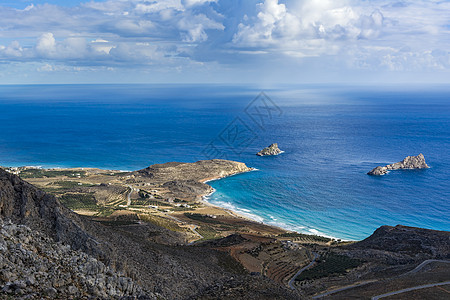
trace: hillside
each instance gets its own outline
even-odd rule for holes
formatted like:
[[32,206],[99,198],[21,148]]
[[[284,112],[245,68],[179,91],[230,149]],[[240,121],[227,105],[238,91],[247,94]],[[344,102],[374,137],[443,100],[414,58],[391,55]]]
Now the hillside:
[[[16,176],[0,170],[0,214],[2,221],[2,249],[1,253],[2,275],[0,282],[4,293],[18,296],[23,295],[32,295],[36,297],[50,295],[54,298],[66,299],[77,294],[84,297],[93,296],[99,297],[144,296],[148,298],[179,299],[198,297],[212,289],[231,295],[249,290],[252,299],[272,299],[280,296],[287,299],[294,299],[293,294],[286,289],[262,278],[247,275],[240,265],[223,252],[201,247],[171,246],[157,243],[147,238],[153,235],[164,235],[166,230],[149,223],[120,226],[106,226],[77,215],[62,206],[56,198],[39,190]],[[35,282],[30,284],[29,277],[31,273],[47,273],[54,269],[63,270],[59,273],[63,281],[50,281],[48,276],[34,276]],[[105,280],[110,282],[109,288],[89,279],[93,267],[96,273],[105,274]],[[90,265],[76,264],[68,265],[67,261],[75,262],[80,260],[91,262]],[[23,251],[18,252],[12,249],[20,239]],[[37,269],[29,269],[30,261],[38,261]],[[49,253],[56,253],[52,258],[48,260]],[[22,264],[14,264],[20,260],[25,262]]]

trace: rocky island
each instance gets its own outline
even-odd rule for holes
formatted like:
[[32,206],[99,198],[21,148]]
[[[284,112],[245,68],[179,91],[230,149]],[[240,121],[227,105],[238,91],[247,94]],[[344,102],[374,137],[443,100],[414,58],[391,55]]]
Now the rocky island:
[[282,151],[278,148],[278,144],[276,143],[274,143],[269,146],[263,149],[256,154],[256,155],[261,156],[269,156],[278,155],[284,152]]
[[407,169],[420,169],[429,168],[425,161],[424,155],[421,152],[419,155],[415,156],[407,156],[403,161],[392,164],[387,165],[383,167],[384,166],[379,166],[375,168],[367,173],[369,175],[376,175],[374,176],[384,175],[388,173],[388,171],[392,170]]

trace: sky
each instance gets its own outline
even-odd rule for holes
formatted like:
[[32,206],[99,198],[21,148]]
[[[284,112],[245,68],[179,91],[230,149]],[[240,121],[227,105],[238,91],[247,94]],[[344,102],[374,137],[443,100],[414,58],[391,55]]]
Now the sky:
[[422,0],[409,1],[361,0],[108,0],[101,1],[56,0],[0,0],[0,84],[61,83],[201,83],[262,84],[345,83],[349,84],[450,83],[450,1]]

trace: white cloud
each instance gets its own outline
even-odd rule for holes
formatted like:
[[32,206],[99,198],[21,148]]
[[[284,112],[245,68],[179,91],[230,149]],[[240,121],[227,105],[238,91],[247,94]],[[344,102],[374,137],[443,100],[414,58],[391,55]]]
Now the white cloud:
[[[277,0],[265,0],[255,6],[257,13],[253,18],[244,17],[233,38],[233,44],[235,48],[260,50],[264,49],[273,53],[283,53],[288,56],[299,58],[338,55],[346,59],[354,66],[356,60],[347,53],[352,52],[354,56],[367,59],[364,64],[357,63],[356,65],[376,64],[376,67],[395,69],[408,69],[413,65],[441,69],[445,60],[429,54],[437,50],[444,50],[450,48],[449,41],[449,27],[450,3],[434,1],[405,1],[399,6],[387,1],[370,2],[351,0],[330,0],[288,1],[281,3]],[[389,54],[378,52],[367,46],[391,47],[394,51]],[[406,45],[410,46],[410,51],[407,55],[398,51]]]
[[56,50],[56,42],[53,34],[51,33],[44,33],[38,40],[36,46],[36,51],[40,54],[45,57],[48,57],[53,56]]
[[[46,4],[40,5],[32,4],[21,10],[0,6],[0,62],[13,64],[28,63],[57,65],[59,70],[74,70],[78,67],[147,68],[157,65],[167,69],[188,69],[192,66],[217,67],[219,63],[226,70],[239,69],[243,63],[254,66],[281,63],[287,66],[299,66],[305,61],[315,60],[334,64],[336,70],[343,66],[350,70],[359,69],[405,71],[414,70],[449,70],[450,28],[450,5],[448,1],[422,0],[395,2],[386,0],[374,1],[352,0],[250,0],[246,1],[206,0],[117,0],[97,1],[93,0],[74,7],[66,7]],[[44,65],[40,71],[50,69]]]

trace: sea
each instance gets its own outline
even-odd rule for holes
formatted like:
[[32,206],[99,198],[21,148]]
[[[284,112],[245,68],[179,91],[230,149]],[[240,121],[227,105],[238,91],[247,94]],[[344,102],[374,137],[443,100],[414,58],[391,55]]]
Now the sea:
[[[121,170],[137,170],[153,164],[173,161],[188,162],[215,158],[237,160],[245,163],[255,171],[209,182],[216,191],[206,199],[211,203],[232,210],[258,221],[303,233],[322,235],[347,240],[363,240],[381,225],[401,225],[450,231],[450,86],[352,86],[318,85],[239,86],[223,85],[2,85],[0,89],[0,166],[93,167]],[[376,177],[365,174],[374,167],[400,161],[407,156],[423,153],[430,168],[419,170],[400,170]],[[255,155],[258,151],[275,142],[284,153],[277,156],[261,157]]]

